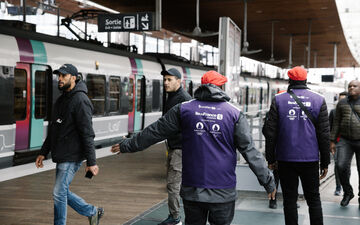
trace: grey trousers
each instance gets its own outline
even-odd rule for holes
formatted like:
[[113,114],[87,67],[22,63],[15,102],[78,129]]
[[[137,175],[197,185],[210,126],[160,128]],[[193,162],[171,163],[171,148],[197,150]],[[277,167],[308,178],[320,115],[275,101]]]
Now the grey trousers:
[[167,168],[167,183],[168,201],[168,205],[169,211],[173,218],[178,218],[180,215],[180,190],[182,178],[182,150],[180,149],[168,149]]

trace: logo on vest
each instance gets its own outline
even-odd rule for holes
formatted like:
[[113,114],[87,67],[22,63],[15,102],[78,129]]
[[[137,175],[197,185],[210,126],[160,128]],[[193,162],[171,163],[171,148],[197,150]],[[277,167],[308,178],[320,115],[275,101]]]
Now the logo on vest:
[[206,132],[204,129],[204,124],[201,122],[197,122],[195,126],[196,130],[195,128],[194,131],[197,135],[201,136],[204,132]]
[[308,117],[307,116],[303,110],[301,114],[303,114],[300,116],[304,119],[302,120],[307,120]]
[[220,125],[216,124],[215,123],[212,127],[212,130],[217,132],[218,131],[220,130]]
[[223,118],[223,114],[217,114],[217,120],[222,120]]
[[206,106],[198,105],[198,109],[199,108],[209,109],[216,110],[216,107],[210,106]]
[[288,120],[296,120],[294,119],[298,116],[296,116],[296,111],[294,109],[290,109],[288,113],[288,116],[286,116],[290,119]]
[[202,130],[204,127],[203,123],[202,122],[198,122],[196,125],[196,127],[198,130]]

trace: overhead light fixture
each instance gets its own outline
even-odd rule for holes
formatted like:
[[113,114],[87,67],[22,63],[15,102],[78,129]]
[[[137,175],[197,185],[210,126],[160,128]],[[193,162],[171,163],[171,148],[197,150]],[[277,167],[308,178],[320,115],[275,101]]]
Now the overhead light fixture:
[[104,10],[105,11],[112,13],[121,13],[119,12],[109,8],[96,3],[89,0],[76,0],[75,1],[84,4],[82,5],[86,5],[92,7],[93,7]]

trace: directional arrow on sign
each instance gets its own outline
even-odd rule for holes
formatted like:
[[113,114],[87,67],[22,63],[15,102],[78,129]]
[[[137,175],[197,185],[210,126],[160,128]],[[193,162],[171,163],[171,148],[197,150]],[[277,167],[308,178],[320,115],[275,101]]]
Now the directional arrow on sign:
[[144,30],[148,30],[149,28],[149,24],[147,23],[141,23],[142,25],[142,29]]

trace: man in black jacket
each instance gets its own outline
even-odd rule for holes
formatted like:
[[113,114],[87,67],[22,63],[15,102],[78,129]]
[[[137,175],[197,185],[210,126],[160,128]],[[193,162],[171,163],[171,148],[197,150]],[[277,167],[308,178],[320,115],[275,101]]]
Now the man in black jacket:
[[[358,174],[360,179],[360,107],[360,82],[357,80],[352,80],[348,86],[348,97],[341,100],[337,103],[335,118],[330,138],[331,142],[331,152],[334,154],[337,150],[337,157],[338,161],[337,166],[341,184],[343,188],[344,194],[343,198],[340,204],[344,207],[348,205],[350,201],[354,196],[353,189],[350,183],[351,162],[354,154],[355,154],[356,158]],[[359,206],[360,204],[360,187],[359,185],[358,196]],[[340,136],[339,142],[335,145],[336,139],[336,138]]]
[[323,225],[323,217],[319,189],[319,160],[320,162],[320,180],[326,176],[330,159],[329,121],[328,117],[327,106],[324,97],[317,93],[309,90],[306,84],[307,74],[306,70],[300,67],[296,67],[288,71],[289,80],[289,84],[287,92],[280,93],[273,98],[268,115],[264,124],[263,133],[266,138],[266,158],[270,168],[274,168],[276,162],[277,162],[280,181],[284,202],[285,225],[298,225],[298,215],[296,202],[298,197],[298,191],[299,177],[301,181],[305,198],[309,207],[310,221],[311,225]]
[[[167,139],[168,154],[167,161],[167,183],[168,201],[169,215],[167,219],[160,223],[160,225],[181,225],[180,216],[180,198],[179,194],[180,190],[181,181],[182,161],[181,163],[182,153],[182,144],[181,146],[182,137],[180,133],[174,135]],[[174,106],[178,104],[186,101],[191,100],[191,96],[181,87],[181,74],[176,68],[172,68],[166,71],[162,71],[161,73],[164,77],[164,83],[165,89],[167,93],[167,98],[164,109],[164,113],[166,113]]]
[[[334,171],[336,184],[336,188],[334,194],[336,196],[340,196],[342,187],[341,186],[339,174],[337,167],[338,162],[337,157],[338,159],[338,151],[334,152],[332,152],[334,160]],[[335,119],[336,109],[332,109],[329,114],[329,117],[330,131],[332,130],[334,119]],[[346,91],[339,93],[339,101],[342,99],[347,97],[348,93]],[[337,144],[339,138],[340,137],[337,137],[336,142]]]
[[67,204],[80,214],[88,217],[90,225],[98,225],[100,219],[104,212],[104,210],[87,203],[81,198],[69,190],[69,186],[76,173],[80,167],[85,158],[87,162],[86,172],[97,176],[99,169],[97,165],[93,140],[95,136],[92,126],[92,115],[93,107],[87,95],[87,88],[84,82],[77,79],[78,73],[76,67],[70,64],[65,64],[53,73],[58,75],[58,87],[63,93],[57,100],[55,104],[51,122],[50,122],[48,135],[35,162],[37,168],[42,168],[45,157],[51,152],[53,162],[57,163],[56,168],[56,179],[53,192],[54,206],[54,225],[66,225]]

